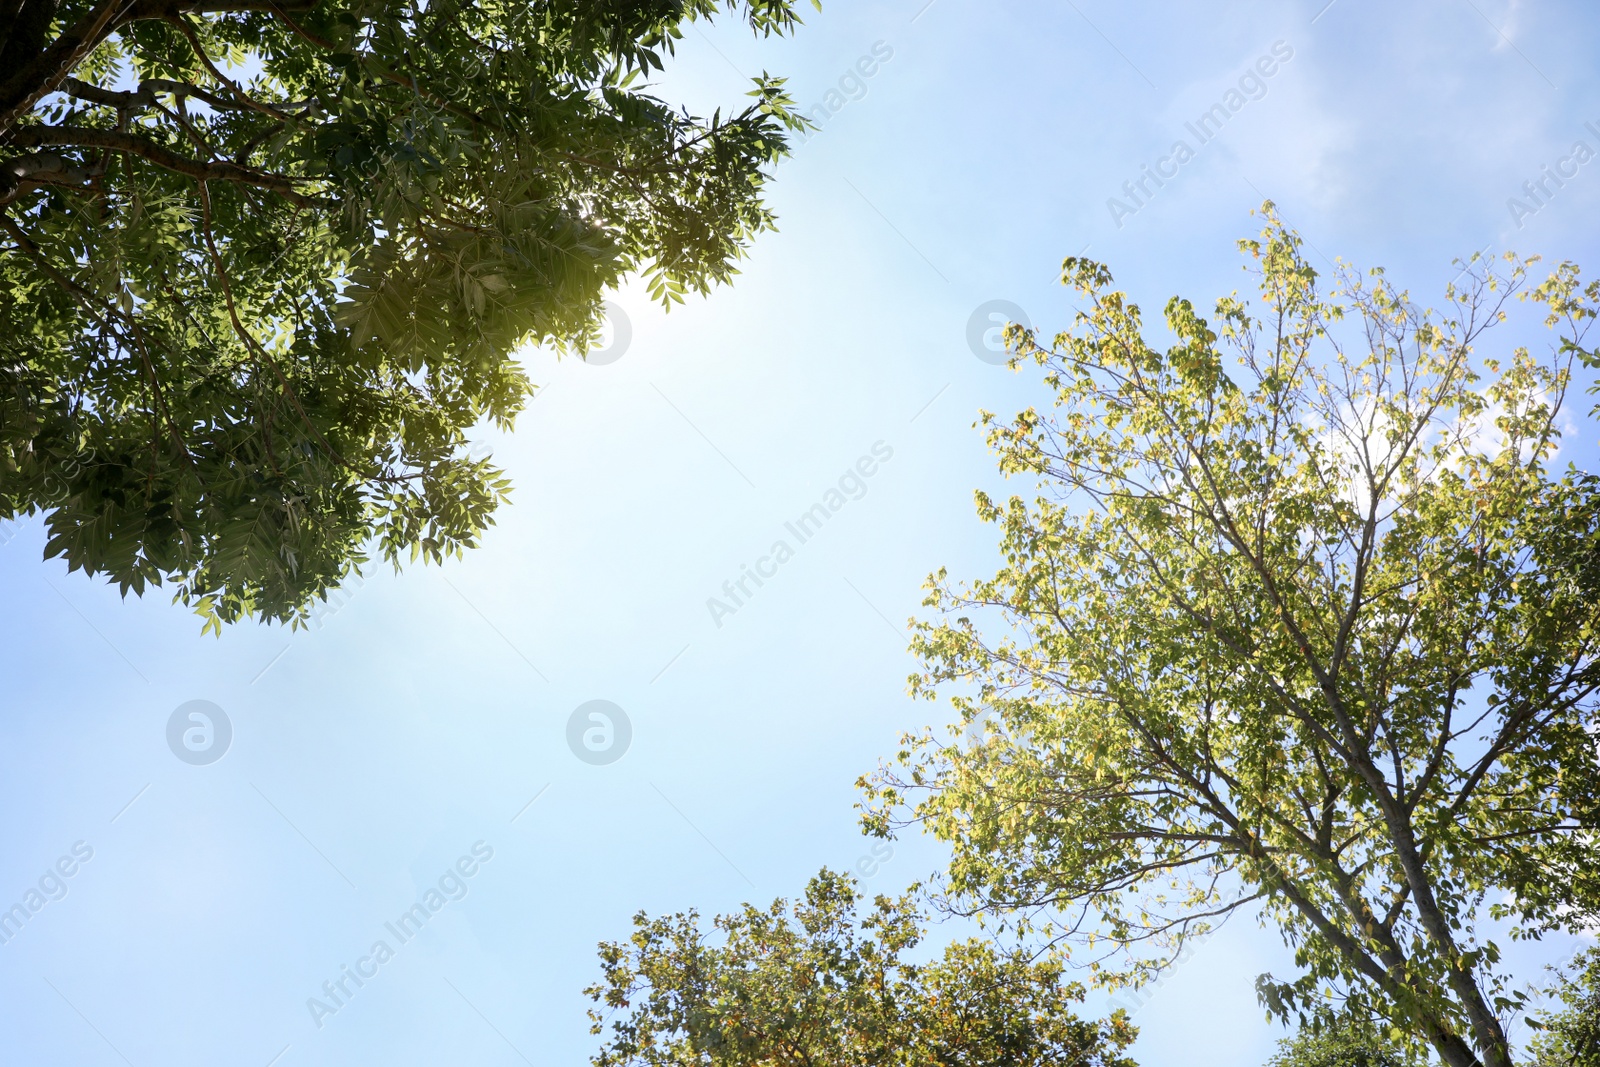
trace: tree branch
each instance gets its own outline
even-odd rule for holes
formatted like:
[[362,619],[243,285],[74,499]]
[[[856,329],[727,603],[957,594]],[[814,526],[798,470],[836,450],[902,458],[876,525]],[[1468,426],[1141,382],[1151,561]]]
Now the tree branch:
[[57,153],[43,152],[13,158],[0,163],[0,208],[11,202],[30,185],[62,185],[76,187],[85,185],[94,177],[95,171],[70,162]]
[[56,89],[60,83],[112,29],[137,0],[102,0],[65,31],[47,48],[0,83],[0,136],[4,136],[40,99]]
[[145,79],[135,91],[110,90],[68,77],[62,84],[62,91],[73,97],[115,108],[122,111],[157,106],[156,93],[168,93],[176,97],[196,97],[214,109],[221,111],[259,110],[264,107],[274,110],[285,107],[302,109],[310,106],[311,101],[285,101],[268,104],[257,101],[252,105],[224,98],[192,84],[159,78]]
[[144,19],[168,19],[184,12],[202,15],[254,11],[269,12],[286,19],[285,11],[303,11],[315,6],[315,0],[121,0],[102,0],[58,36],[54,42],[0,81],[0,140],[4,138],[40,99],[55,91],[92,50],[120,26]]
[[[182,155],[139,135],[95,128],[67,127],[29,127],[16,131],[11,142],[23,147],[63,146],[107,149],[139,157],[164,169],[201,181],[223,181],[269,190],[300,206],[312,205],[316,199],[296,192],[296,185],[314,180],[261,171],[226,161],[207,162]],[[0,170],[0,182],[4,182],[8,170]],[[6,192],[0,189],[0,199]]]

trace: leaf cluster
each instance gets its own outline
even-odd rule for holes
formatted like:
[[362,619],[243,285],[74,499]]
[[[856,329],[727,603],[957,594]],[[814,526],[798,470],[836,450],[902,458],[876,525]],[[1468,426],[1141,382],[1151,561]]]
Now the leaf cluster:
[[789,0],[501,3],[496,0],[14,0],[25,12],[1,33],[0,162],[0,518],[46,511],[50,554],[133,592],[168,583],[214,627],[246,616],[300,622],[313,602],[371,557],[437,560],[475,545],[509,487],[497,468],[467,455],[466,432],[484,422],[508,428],[534,393],[513,352],[530,344],[583,353],[599,337],[604,292],[637,273],[666,305],[730,280],[748,242],[775,221],[762,200],[767,171],[802,124],[777,78],[757,78],[752,102],[732,115],[694,116],[653,96],[644,79],[669,57],[687,22],[729,13],[763,36],[793,31],[799,19]]
[[1560,974],[1554,990],[1561,1007],[1547,1009],[1528,1021],[1536,1031],[1529,1048],[1529,1067],[1600,1067],[1600,949],[1591,948],[1580,953],[1574,962],[1574,972]]
[[714,919],[714,938],[701,930],[695,912],[653,919],[639,913],[629,942],[601,945],[603,979],[586,992],[601,1007],[591,1010],[592,1031],[607,1037],[592,1061],[597,1067],[822,1067],[826,1065],[871,1065],[875,1067],[1134,1067],[1121,1053],[1137,1035],[1121,1012],[1102,1022],[1083,1021],[1070,1008],[1084,997],[1083,986],[1064,981],[1060,962],[1003,954],[987,941],[956,942],[930,962],[914,962],[912,952],[924,938],[923,920],[909,896],[894,900],[881,895],[859,920],[854,879],[823,869],[791,908],[784,900]]

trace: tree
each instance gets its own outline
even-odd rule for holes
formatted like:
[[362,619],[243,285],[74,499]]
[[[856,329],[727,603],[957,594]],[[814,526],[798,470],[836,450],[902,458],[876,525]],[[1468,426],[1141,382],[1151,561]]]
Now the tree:
[[[1259,307],[1231,295],[1216,302],[1214,328],[1184,299],[1166,304],[1167,350],[1147,342],[1142,317],[1098,263],[1069,257],[1063,275],[1084,302],[1073,328],[1045,344],[1013,326],[1010,341],[1043,367],[1054,410],[1027,409],[1008,424],[983,414],[1002,471],[1040,483],[1035,502],[976,495],[980,517],[1001,527],[1004,565],[993,579],[959,586],[935,574],[926,604],[946,615],[918,625],[915,694],[950,694],[967,723],[990,717],[985,744],[966,750],[920,734],[867,784],[867,828],[882,835],[916,822],[951,844],[949,903],[1091,950],[1091,974],[1107,986],[1147,981],[1190,936],[1240,908],[1253,908],[1294,947],[1298,976],[1257,983],[1272,1016],[1316,1021],[1330,993],[1361,1015],[1380,1015],[1451,1065],[1510,1066],[1504,1021],[1520,1007],[1480,918],[1511,919],[1510,936],[1533,937],[1592,918],[1600,895],[1592,849],[1600,805],[1594,738],[1600,610],[1600,478],[1550,469],[1573,365],[1597,361],[1583,346],[1600,294],[1567,263],[1529,291],[1526,262],[1508,259],[1503,275],[1475,259],[1443,315],[1420,308],[1382,276],[1343,270],[1328,292],[1268,203],[1262,239],[1240,242],[1261,289]],[[1519,292],[1545,307],[1551,353],[1473,354]]]
[[660,68],[688,23],[728,10],[760,35],[789,33],[798,22],[792,0],[659,0],[642,3],[353,0],[0,0],[0,429],[0,519],[46,511],[51,555],[135,592],[166,582],[213,627],[248,616],[298,623],[314,602],[374,554],[438,561],[476,543],[508,485],[489,461],[467,455],[464,432],[483,420],[508,428],[534,390],[510,352],[528,343],[584,352],[599,335],[603,292],[637,272],[664,304],[730,279],[743,248],[774,219],[762,202],[765,172],[803,125],[777,79],[763,75],[738,114],[700,119],[652,97],[639,79]]
[[1561,974],[1554,990],[1562,1006],[1558,1009],[1544,1011],[1528,1022],[1538,1030],[1530,1046],[1530,1067],[1600,1067],[1600,949],[1591,948],[1580,953],[1576,960],[1576,974]]
[[1375,1028],[1346,1015],[1324,1026],[1304,1030],[1279,1042],[1278,1050],[1264,1067],[1414,1067],[1422,1062],[1376,1032]]
[[[781,899],[764,911],[747,904],[742,913],[715,918],[720,944],[709,943],[694,912],[653,919],[640,912],[630,942],[600,945],[604,979],[585,992],[613,1015],[609,1037],[591,1061],[598,1067],[695,1064],[707,1067],[886,1067],[893,1064],[986,1067],[1135,1067],[1121,1053],[1137,1034],[1120,1012],[1100,1023],[1080,1020],[1069,1008],[1085,996],[1082,985],[1062,982],[1061,963],[1000,954],[986,941],[955,942],[930,963],[913,963],[903,958],[923,940],[922,918],[908,896],[895,900],[879,895],[871,911],[857,922],[855,880],[823,869],[791,911]],[[602,1034],[607,1014],[591,1009],[592,1033]]]

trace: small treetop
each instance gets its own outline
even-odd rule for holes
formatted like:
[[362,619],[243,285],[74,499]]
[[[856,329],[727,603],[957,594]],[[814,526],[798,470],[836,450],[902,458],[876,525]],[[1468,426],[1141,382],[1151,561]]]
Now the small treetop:
[[824,869],[808,884],[803,900],[716,917],[714,940],[700,929],[696,912],[652,919],[640,912],[629,942],[601,944],[603,979],[586,991],[603,1009],[591,1010],[592,1032],[607,1038],[592,1062],[598,1067],[734,1067],[963,1064],[967,1067],[1135,1067],[1121,1053],[1137,1035],[1120,1012],[1104,1022],[1082,1021],[1070,1009],[1085,996],[1082,985],[1063,981],[1061,963],[999,952],[989,942],[957,941],[928,962],[913,962],[913,952],[925,937],[922,918],[909,895],[895,900],[880,895],[859,920],[854,879]]

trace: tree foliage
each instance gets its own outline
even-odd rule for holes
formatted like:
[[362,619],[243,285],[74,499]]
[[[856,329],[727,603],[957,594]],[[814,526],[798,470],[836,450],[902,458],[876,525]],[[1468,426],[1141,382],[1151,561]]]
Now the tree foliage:
[[598,1067],[896,1067],[1135,1067],[1121,1053],[1137,1034],[1120,1012],[1105,1022],[1083,1021],[1070,1008],[1085,995],[1082,985],[1063,982],[1061,964],[998,953],[987,941],[952,943],[932,962],[914,963],[908,957],[923,939],[922,918],[908,897],[895,900],[879,895],[870,912],[857,921],[854,879],[822,870],[791,909],[780,899],[765,911],[747,904],[742,913],[716,917],[717,944],[701,931],[695,912],[654,919],[639,913],[630,942],[601,944],[604,979],[586,992],[606,1010],[590,1010],[594,1033],[602,1034],[608,1014],[613,1018],[605,1043],[592,1062]]
[[1323,1020],[1279,1042],[1277,1051],[1267,1062],[1265,1067],[1420,1067],[1425,1062],[1379,1031],[1387,1028],[1372,1025],[1370,1021],[1345,1015]]
[[1530,1046],[1530,1067],[1600,1067],[1600,949],[1591,948],[1579,954],[1575,962],[1575,973],[1560,974],[1554,990],[1561,1007],[1543,1011],[1528,1021],[1537,1030]]
[[[1592,835],[1600,821],[1600,776],[1593,737],[1600,614],[1600,480],[1581,470],[1552,471],[1567,390],[1600,296],[1568,263],[1530,291],[1526,262],[1473,263],[1442,314],[1420,308],[1377,271],[1324,283],[1269,205],[1262,239],[1240,242],[1260,286],[1260,304],[1225,296],[1208,323],[1186,299],[1166,304],[1167,348],[1148,341],[1141,313],[1099,264],[1071,257],[1063,274],[1083,302],[1073,328],[1045,343],[1013,326],[1010,340],[1043,367],[1054,409],[1024,411],[1009,423],[983,415],[1003,472],[1039,482],[1037,500],[976,498],[981,517],[1000,526],[1004,565],[993,579],[958,585],[936,574],[926,603],[947,615],[919,625],[917,694],[949,693],[967,723],[990,717],[984,745],[966,749],[919,735],[869,783],[868,827],[880,833],[918,822],[952,845],[951,906],[1000,916],[1088,949],[1094,975],[1109,986],[1146,981],[1193,934],[1238,908],[1253,908],[1293,946],[1299,975],[1257,985],[1271,1014],[1313,1022],[1341,1001],[1360,1015],[1379,1015],[1450,1065],[1510,1065],[1504,1024],[1520,1007],[1483,920],[1511,919],[1511,936],[1532,937],[1585,920],[1600,901]],[[1476,354],[1518,293],[1544,306],[1551,350]]]
[[599,336],[603,292],[635,272],[665,304],[729,279],[743,247],[774,220],[761,201],[765,172],[803,121],[790,112],[781,79],[762,75],[743,110],[699,119],[652,96],[641,79],[662,68],[687,23],[727,11],[761,35],[789,33],[798,21],[792,0],[652,0],[641,2],[451,0],[0,0],[0,519],[46,511],[51,555],[135,592],[167,582],[213,626],[250,615],[292,622],[371,554],[437,560],[473,545],[508,489],[500,471],[466,452],[464,432],[483,420],[508,428],[534,389],[509,353],[530,342],[583,352]]

